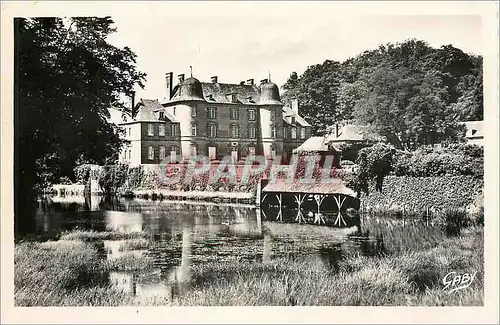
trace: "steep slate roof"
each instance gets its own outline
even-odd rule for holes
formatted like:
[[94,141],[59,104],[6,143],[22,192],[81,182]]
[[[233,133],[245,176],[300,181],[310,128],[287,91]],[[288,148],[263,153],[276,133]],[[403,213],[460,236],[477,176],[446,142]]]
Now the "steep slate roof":
[[156,112],[160,111],[164,112],[164,117],[165,117],[172,122],[177,122],[177,120],[175,116],[171,114],[166,110],[165,109],[158,100],[145,99],[141,99],[141,103],[145,106],[142,107],[148,106],[148,110],[153,110],[151,111]]
[[297,114],[289,107],[285,107],[284,105],[283,110],[283,120],[289,124],[293,125],[291,119],[293,117],[295,117],[295,123],[301,126],[307,127],[305,126],[311,126],[305,119],[298,114]]
[[271,192],[292,193],[324,194],[341,194],[356,197],[356,193],[352,190],[345,186],[341,179],[332,179],[327,182],[302,182],[298,180],[290,181],[281,181],[271,182],[265,186],[262,190],[262,192],[267,193]]
[[153,100],[145,100],[141,99],[139,103],[136,105],[140,106],[138,108],[138,112],[134,119],[137,122],[159,122],[158,118],[157,117],[154,112],[156,105],[155,105]]
[[[258,104],[260,99],[260,92],[259,88],[255,85],[214,83],[203,82],[201,83],[205,100],[209,103],[231,103],[231,102],[227,95],[230,94],[236,94],[237,102],[245,104]],[[247,98],[251,96],[251,101]]]
[[126,113],[125,118],[120,121],[119,124],[128,124],[140,122],[162,122],[164,121],[159,119],[155,112],[162,111],[164,112],[164,116],[172,122],[177,122],[176,118],[171,114],[165,110],[158,100],[144,99],[141,98],[139,102],[136,104],[135,108],[137,112],[133,119]]

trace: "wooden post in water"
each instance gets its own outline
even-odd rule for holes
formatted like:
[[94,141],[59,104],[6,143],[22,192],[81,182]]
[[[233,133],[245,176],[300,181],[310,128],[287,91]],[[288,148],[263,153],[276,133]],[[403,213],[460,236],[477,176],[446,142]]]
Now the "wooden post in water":
[[280,193],[281,194],[276,194],[278,202],[279,208],[278,215],[276,219],[277,220],[283,221],[282,220],[282,194]]
[[260,207],[261,201],[261,192],[262,186],[261,182],[263,181],[259,180],[258,184],[257,182],[256,200],[256,206],[259,207]]
[[428,227],[429,223],[429,207],[426,207],[426,227]]

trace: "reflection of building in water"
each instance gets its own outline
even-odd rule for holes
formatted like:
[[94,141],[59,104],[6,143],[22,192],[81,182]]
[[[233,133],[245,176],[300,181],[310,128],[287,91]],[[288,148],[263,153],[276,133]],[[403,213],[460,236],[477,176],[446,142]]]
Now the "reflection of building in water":
[[264,231],[263,229],[264,235],[264,244],[262,261],[265,263],[270,262],[272,255],[272,237],[269,230],[265,229]]
[[123,233],[141,232],[143,228],[143,219],[141,213],[124,212],[112,211],[106,211],[105,214],[106,225],[106,229]]
[[99,206],[101,202],[102,198],[100,196],[96,195],[92,195],[88,197],[88,203],[90,212],[91,211],[97,211],[99,210]]
[[184,282],[189,280],[190,276],[190,268],[192,251],[191,244],[191,229],[188,227],[184,227],[183,230],[182,242],[181,265],[175,268],[174,269],[171,274],[171,280],[175,282]]
[[121,250],[120,248],[127,240],[104,240],[103,243],[104,249],[107,255],[107,259],[110,260],[116,259],[126,255],[127,256],[132,256],[138,258],[142,258],[147,251],[145,250]]

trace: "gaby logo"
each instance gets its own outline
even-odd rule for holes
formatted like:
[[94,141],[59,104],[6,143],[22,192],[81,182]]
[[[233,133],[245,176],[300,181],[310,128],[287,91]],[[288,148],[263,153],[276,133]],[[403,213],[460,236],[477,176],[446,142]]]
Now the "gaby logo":
[[475,273],[468,274],[470,273],[459,274],[456,272],[448,272],[443,279],[443,283],[445,286],[442,291],[445,291],[449,289],[448,294],[469,287],[472,283],[478,271],[473,272]]

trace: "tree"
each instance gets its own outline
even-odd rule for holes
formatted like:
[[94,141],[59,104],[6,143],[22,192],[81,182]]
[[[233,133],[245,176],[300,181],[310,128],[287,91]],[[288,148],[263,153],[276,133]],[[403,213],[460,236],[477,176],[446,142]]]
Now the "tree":
[[[411,39],[400,43],[382,45],[373,50],[366,51],[341,63],[329,60],[321,64],[310,66],[302,75],[292,74],[284,87],[284,100],[294,97],[299,99],[302,114],[313,125],[313,131],[323,130],[332,124],[357,117],[357,122],[368,123],[375,123],[374,130],[384,132],[397,147],[413,147],[421,144],[437,142],[444,138],[454,139],[460,131],[455,125],[455,121],[478,120],[483,119],[482,78],[482,57],[467,54],[450,45],[436,49],[419,40]],[[428,121],[439,123],[440,127],[423,126]],[[403,117],[412,119],[413,123],[404,123]],[[406,133],[408,125],[413,129]]]
[[[43,184],[54,180],[61,176],[71,176],[77,161],[103,163],[117,154],[122,144],[117,129],[107,121],[108,113],[107,109],[113,106],[120,109],[125,109],[125,104],[120,99],[125,95],[130,95],[135,85],[142,87],[146,75],[136,70],[136,55],[128,48],[118,48],[107,42],[107,36],[116,31],[110,18],[82,18],[63,19],[55,18],[15,19],[15,100],[14,104],[15,120],[15,139],[16,207],[26,207]],[[16,216],[23,213],[16,209]]]
[[382,191],[383,180],[393,169],[393,162],[396,150],[393,146],[380,143],[373,146],[361,149],[356,162],[360,168],[354,176],[357,180],[355,183],[358,189],[368,194],[369,192],[370,183],[374,182],[376,191]]
[[299,102],[301,115],[305,117],[312,126],[312,132],[315,133],[326,129],[331,120],[343,118],[339,105],[338,98],[338,92],[341,81],[341,67],[339,62],[327,60],[325,62],[309,67],[299,79],[293,72],[282,89],[286,90],[283,96],[285,102],[293,98],[297,98]]

